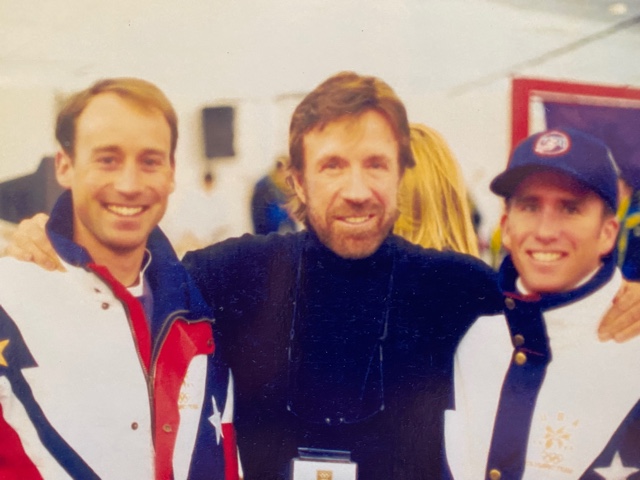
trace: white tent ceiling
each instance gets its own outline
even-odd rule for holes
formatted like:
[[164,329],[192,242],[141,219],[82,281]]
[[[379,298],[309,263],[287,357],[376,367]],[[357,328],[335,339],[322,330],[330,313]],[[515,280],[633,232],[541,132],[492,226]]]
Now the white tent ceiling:
[[584,79],[609,83],[640,84],[640,64],[630,53],[640,51],[640,24],[629,24],[640,16],[640,0],[631,0],[624,3],[601,0],[189,0],[113,0],[109,2],[78,0],[43,2],[36,0],[0,0],[0,86],[18,83],[76,87],[103,75],[130,74],[149,77],[172,90],[202,95],[214,91],[223,96],[270,95],[310,88],[323,78],[338,69],[353,69],[382,75],[400,90],[411,93],[426,90],[455,92],[484,87],[513,73]]

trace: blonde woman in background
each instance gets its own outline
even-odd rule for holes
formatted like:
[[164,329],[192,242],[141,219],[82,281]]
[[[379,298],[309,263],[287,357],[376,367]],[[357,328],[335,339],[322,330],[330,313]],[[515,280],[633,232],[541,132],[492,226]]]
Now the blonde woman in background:
[[458,164],[443,137],[436,131],[421,124],[412,124],[410,129],[411,137],[411,147],[416,164],[414,168],[406,169],[400,186],[398,204],[400,214],[394,226],[394,233],[424,247],[442,250],[446,249],[479,256],[477,237],[471,219],[471,210],[467,190]]

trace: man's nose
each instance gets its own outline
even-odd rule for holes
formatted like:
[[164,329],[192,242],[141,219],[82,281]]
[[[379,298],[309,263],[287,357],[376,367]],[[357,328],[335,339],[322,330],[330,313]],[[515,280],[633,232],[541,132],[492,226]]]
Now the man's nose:
[[541,241],[547,242],[555,240],[558,236],[562,228],[562,220],[558,214],[551,209],[543,209],[539,216],[535,226],[536,230],[535,231],[536,237]]
[[114,183],[115,189],[119,192],[125,194],[136,194],[142,191],[142,173],[135,162],[124,162],[124,163],[117,173]]
[[350,170],[347,174],[346,182],[342,189],[342,195],[344,199],[353,202],[361,203],[367,201],[371,195],[371,190],[364,172],[361,169],[355,168]]

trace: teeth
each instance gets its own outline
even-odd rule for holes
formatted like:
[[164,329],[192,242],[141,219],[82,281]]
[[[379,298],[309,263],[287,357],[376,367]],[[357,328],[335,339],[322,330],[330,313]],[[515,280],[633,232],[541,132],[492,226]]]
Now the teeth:
[[136,207],[123,206],[115,205],[107,205],[107,209],[111,212],[121,216],[133,216],[143,211],[143,207],[140,206]]
[[346,223],[355,224],[363,223],[369,219],[369,216],[361,216],[359,217],[344,217],[344,219],[343,219]]
[[532,252],[531,255],[534,260],[545,262],[550,262],[555,261],[561,258],[561,254],[556,252]]

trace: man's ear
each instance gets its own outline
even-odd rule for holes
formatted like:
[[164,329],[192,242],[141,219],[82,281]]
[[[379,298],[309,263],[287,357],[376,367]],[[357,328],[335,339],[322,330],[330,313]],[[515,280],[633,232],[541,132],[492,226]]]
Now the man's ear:
[[511,235],[510,228],[508,220],[508,211],[505,205],[500,221],[500,230],[502,246],[508,251],[510,251],[510,247],[512,243],[511,240]]
[[171,166],[171,170],[170,177],[171,175],[169,189],[170,193],[174,193],[176,185],[175,178],[175,162],[172,161]]
[[306,195],[305,190],[302,184],[303,182],[302,176],[302,172],[296,170],[292,170],[290,175],[291,181],[293,185],[294,190],[298,198],[302,203],[306,205]]
[[600,255],[602,256],[606,255],[612,251],[615,245],[619,231],[620,225],[617,219],[613,214],[604,219],[600,234]]
[[72,185],[74,170],[72,161],[68,154],[62,150],[57,152],[55,159],[55,168],[56,178],[58,182],[62,187],[66,189],[70,189]]

